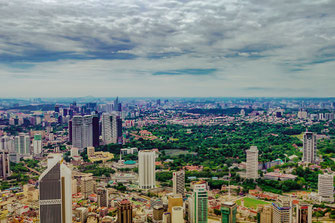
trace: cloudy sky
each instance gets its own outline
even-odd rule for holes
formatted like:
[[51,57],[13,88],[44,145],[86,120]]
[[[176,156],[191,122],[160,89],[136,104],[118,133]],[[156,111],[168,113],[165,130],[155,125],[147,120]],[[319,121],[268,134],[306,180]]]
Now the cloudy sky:
[[311,96],[324,97],[335,96],[335,0],[329,0],[154,0],[9,0],[0,0],[0,97],[38,97],[61,96],[189,96],[291,96]]

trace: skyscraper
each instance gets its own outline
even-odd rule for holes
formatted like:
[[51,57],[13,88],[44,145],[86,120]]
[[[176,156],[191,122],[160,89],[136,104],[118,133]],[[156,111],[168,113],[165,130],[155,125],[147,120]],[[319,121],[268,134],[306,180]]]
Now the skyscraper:
[[263,206],[259,205],[258,207],[259,221],[261,223],[272,223],[273,219],[273,214],[272,214],[273,212],[272,207],[269,205]]
[[74,116],[72,120],[72,145],[75,147],[80,148],[84,148],[82,144],[82,130],[83,120],[82,116]]
[[173,193],[176,194],[181,194],[182,196],[184,195],[185,187],[185,173],[182,169],[181,171],[175,172],[173,172]]
[[34,156],[39,155],[41,154],[42,150],[42,136],[40,134],[36,134],[35,136],[34,134],[33,145],[33,150]]
[[173,206],[174,207],[179,206],[183,206],[183,196],[182,198],[181,194],[174,194],[170,196],[168,196],[168,212],[171,213],[172,213]]
[[282,197],[284,196],[277,198],[277,203],[273,203],[273,223],[292,223],[292,209],[290,199],[289,197]]
[[195,184],[192,196],[190,199],[189,203],[190,213],[189,217],[190,223],[207,223],[208,219],[208,197],[207,188],[206,184]]
[[138,154],[139,166],[139,187],[142,189],[150,189],[155,188],[156,181],[155,178],[155,155],[156,155],[154,151],[145,150],[141,150]]
[[327,174],[319,174],[318,177],[318,193],[320,197],[320,202],[334,202],[334,176],[331,174]]
[[117,96],[114,102],[113,110],[119,112],[123,111],[122,110],[122,106],[120,102],[119,104],[119,100]]
[[30,155],[30,138],[28,134],[23,133],[19,133],[19,135],[17,136],[15,136],[15,142],[14,142],[16,153],[20,156]]
[[102,138],[105,144],[107,144],[114,143],[114,144],[122,142],[122,120],[119,116],[107,114],[108,113],[104,113],[102,116]]
[[82,149],[91,146],[93,146],[93,117],[90,115],[87,115],[83,116],[74,116],[72,120],[72,133],[71,131],[72,139],[72,143],[73,147],[76,147]]
[[99,117],[95,115],[95,117],[94,115],[92,119],[93,135],[93,147],[98,147],[99,145],[99,137],[100,133],[99,128],[100,130],[99,125]]
[[69,138],[68,138],[71,145],[72,145],[72,120],[69,120],[68,125]]
[[312,205],[308,204],[299,203],[298,205],[297,203],[296,214],[296,223],[312,223]]
[[99,207],[106,207],[108,208],[109,207],[108,190],[105,188],[101,188],[103,187],[97,189],[98,200],[98,203]]
[[305,132],[304,136],[303,137],[303,162],[308,163],[315,163],[316,159],[316,145],[317,143],[315,134],[311,132]]
[[251,146],[249,150],[246,151],[247,155],[246,170],[246,178],[249,179],[257,179],[258,177],[258,150],[256,146]]
[[236,203],[230,202],[226,202],[221,205],[221,222],[224,223],[236,223],[236,217],[237,207]]
[[133,221],[133,212],[132,203],[129,201],[125,199],[122,199],[124,200],[118,202],[117,213],[117,222],[120,223],[132,223]]
[[0,151],[6,151],[10,153],[11,153],[15,152],[14,145],[14,138],[12,136],[8,136],[6,135],[1,137],[0,138]]
[[182,206],[176,206],[172,208],[171,217],[171,223],[183,223],[184,221],[184,213],[183,209],[184,210]]
[[11,175],[10,166],[10,162],[9,155],[8,151],[0,150],[0,179],[6,180],[7,178],[7,177]]
[[39,179],[40,207],[40,223],[72,223],[72,198],[71,171],[66,165],[61,162],[55,162],[51,165],[42,173]]

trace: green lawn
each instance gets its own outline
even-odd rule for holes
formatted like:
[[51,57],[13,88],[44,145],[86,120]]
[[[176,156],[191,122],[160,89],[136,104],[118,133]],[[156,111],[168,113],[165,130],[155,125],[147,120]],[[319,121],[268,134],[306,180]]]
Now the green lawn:
[[[261,200],[245,197],[247,198],[243,198],[244,202],[244,206],[250,208],[257,209],[257,207],[258,205],[269,204],[269,202],[266,202]],[[242,199],[241,199],[236,202],[238,205],[242,205],[241,204]]]

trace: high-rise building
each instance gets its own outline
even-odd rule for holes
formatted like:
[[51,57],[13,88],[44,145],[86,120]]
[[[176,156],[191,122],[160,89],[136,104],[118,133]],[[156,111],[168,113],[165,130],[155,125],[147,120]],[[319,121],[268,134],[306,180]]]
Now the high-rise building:
[[125,199],[123,200],[118,202],[117,213],[117,222],[120,223],[132,223],[133,221],[133,210],[132,203],[129,201]]
[[184,195],[185,187],[185,172],[182,170],[183,171],[173,172],[173,193],[176,194],[181,194],[182,196]]
[[318,193],[320,197],[320,202],[334,202],[334,176],[331,174],[327,174],[319,174],[318,177]]
[[139,168],[139,187],[142,189],[150,189],[155,188],[156,181],[155,176],[155,151],[146,150],[142,150],[138,152]]
[[72,223],[72,198],[71,171],[66,165],[61,162],[54,162],[50,167],[42,173],[39,179],[40,213],[40,223]]
[[164,209],[162,205],[157,205],[153,206],[153,220],[156,221],[162,221],[163,217]]
[[69,138],[68,138],[71,145],[72,145],[72,120],[69,120],[68,125]]
[[80,186],[81,192],[85,199],[87,199],[89,195],[92,195],[90,194],[94,193],[95,182],[92,177],[93,176],[86,176],[81,179],[81,184]]
[[72,144],[74,147],[81,148],[85,148],[83,147],[82,138],[82,132],[83,120],[82,116],[74,116],[72,120]]
[[312,223],[312,206],[308,204],[298,204],[296,210],[296,223]]
[[273,206],[273,223],[292,223],[292,209],[290,199],[289,197],[282,197],[284,196],[277,198],[277,202],[272,204]]
[[74,116],[72,120],[72,134],[71,132],[72,138],[72,145],[75,147],[82,149],[91,146],[93,146],[93,117],[89,115],[84,115],[86,116]]
[[249,179],[257,179],[258,177],[258,150],[256,146],[251,146],[249,150],[246,151],[247,155],[246,170],[246,178]]
[[171,217],[171,223],[183,223],[184,221],[184,214],[183,207],[181,206],[176,206],[172,208]]
[[6,135],[1,137],[0,138],[0,151],[6,151],[10,153],[14,153],[15,152],[14,145],[14,138],[12,136],[8,136]]
[[14,143],[16,152],[19,156],[30,155],[30,138],[28,134],[23,133],[19,133],[19,135],[17,136],[15,136],[15,141]]
[[108,113],[104,113],[102,116],[102,138],[105,144],[107,144],[114,143],[114,144],[118,143],[122,143],[122,120],[119,116],[107,114]]
[[272,223],[273,216],[272,212],[273,213],[272,207],[269,205],[265,205],[267,206],[258,206],[259,222],[260,223]]
[[123,104],[119,103],[119,101],[118,97],[117,97],[114,102],[113,109],[114,111],[121,112],[122,110],[122,105]]
[[237,207],[236,203],[232,202],[226,202],[221,205],[221,222],[224,223],[236,223],[236,217]]
[[172,213],[172,211],[173,207],[182,206],[183,206],[183,198],[181,194],[174,194],[170,196],[168,196],[168,212],[171,213]]
[[99,127],[99,117],[97,116],[93,116],[92,119],[92,124],[93,130],[92,128],[93,134],[93,147],[98,147],[99,145],[100,128]]
[[12,175],[11,174],[10,167],[10,162],[9,153],[8,151],[0,150],[0,179],[6,180],[8,176]]
[[108,191],[106,188],[98,188],[97,191],[98,199],[98,203],[99,207],[109,207]]
[[33,145],[33,150],[34,156],[39,155],[41,154],[42,150],[42,136],[40,134],[36,134],[35,136],[34,134]]
[[305,132],[304,136],[303,137],[303,162],[308,163],[315,163],[316,159],[316,145],[317,143],[315,134],[311,132]]
[[171,223],[171,213],[167,212],[166,211],[163,215],[163,218],[162,223]]
[[208,197],[207,188],[206,184],[195,184],[192,196],[189,201],[189,219],[190,223],[207,223],[208,215]]

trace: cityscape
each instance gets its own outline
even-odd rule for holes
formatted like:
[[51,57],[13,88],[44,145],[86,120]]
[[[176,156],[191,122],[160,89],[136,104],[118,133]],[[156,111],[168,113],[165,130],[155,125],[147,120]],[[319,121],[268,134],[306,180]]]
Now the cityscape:
[[0,0],[0,223],[335,223],[335,0],[87,0]]
[[0,99],[0,175],[1,179],[0,222],[70,222],[85,223],[106,222],[133,223],[150,222],[173,223],[185,222],[196,223],[227,223],[244,222],[281,223],[335,222],[334,185],[335,157],[335,98],[322,99],[276,98],[100,98],[84,98],[63,99],[54,104],[54,99],[33,98],[29,99]]

